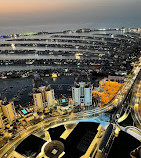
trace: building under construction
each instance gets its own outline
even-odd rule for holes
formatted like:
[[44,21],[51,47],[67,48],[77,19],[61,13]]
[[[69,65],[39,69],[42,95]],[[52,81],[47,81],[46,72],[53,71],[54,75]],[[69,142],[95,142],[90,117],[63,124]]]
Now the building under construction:
[[99,102],[97,105],[101,107],[102,107],[110,101],[116,94],[122,86],[122,83],[121,83],[114,81],[110,81],[105,79],[99,82],[100,85],[98,89],[96,90],[98,91],[94,91],[92,92],[93,98],[94,98],[100,101]]

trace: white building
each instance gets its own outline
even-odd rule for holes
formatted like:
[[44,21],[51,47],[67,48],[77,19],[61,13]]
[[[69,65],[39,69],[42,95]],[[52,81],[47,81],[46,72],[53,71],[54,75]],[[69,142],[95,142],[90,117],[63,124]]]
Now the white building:
[[75,105],[80,105],[85,106],[83,105],[87,106],[92,105],[92,87],[90,83],[90,81],[87,74],[83,71],[82,71],[80,75],[76,78],[74,85],[74,87],[72,87],[72,96],[74,104]]
[[54,107],[55,99],[54,94],[54,90],[50,88],[50,86],[47,82],[43,81],[40,77],[36,75],[34,81],[34,83],[33,87],[34,85],[33,91],[34,91],[33,95],[34,103],[36,107],[36,110],[42,110],[46,107],[51,108],[53,105]]

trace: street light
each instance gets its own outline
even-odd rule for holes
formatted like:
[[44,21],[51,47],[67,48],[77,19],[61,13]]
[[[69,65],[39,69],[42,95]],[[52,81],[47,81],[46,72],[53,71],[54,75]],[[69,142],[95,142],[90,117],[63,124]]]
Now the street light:
[[118,101],[118,99],[116,99],[115,98],[114,103],[117,103]]

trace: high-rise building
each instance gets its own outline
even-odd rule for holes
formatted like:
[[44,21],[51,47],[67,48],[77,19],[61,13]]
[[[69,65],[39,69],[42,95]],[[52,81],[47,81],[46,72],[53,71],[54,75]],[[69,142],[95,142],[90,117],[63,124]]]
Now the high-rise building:
[[16,121],[16,114],[14,104],[14,102],[8,102],[10,103],[6,102],[2,102],[1,108],[2,108],[3,115],[6,117],[7,117],[9,124],[12,124],[15,119]]
[[76,78],[74,83],[74,87],[72,87],[72,96],[74,104],[75,105],[80,105],[85,106],[83,105],[87,106],[92,105],[92,87],[90,83],[90,80],[86,72],[84,71],[82,71],[80,75]]
[[35,92],[33,95],[34,103],[37,111],[38,110],[43,110],[44,108],[42,97],[42,94],[40,93]]
[[0,113],[0,129],[5,127],[2,117],[1,111]]
[[55,99],[54,94],[54,90],[50,88],[50,85],[46,82],[42,80],[39,76],[40,75],[36,75],[33,82],[33,93],[34,91],[33,95],[34,103],[37,111],[38,110],[42,110],[46,107],[51,108],[53,105],[54,107]]
[[2,102],[2,100],[0,100],[0,129],[5,127],[2,117],[3,117],[3,113],[1,108]]
[[54,89],[49,89],[51,90],[46,91],[46,100],[48,103],[48,105],[49,107],[54,106],[55,100],[54,93]]

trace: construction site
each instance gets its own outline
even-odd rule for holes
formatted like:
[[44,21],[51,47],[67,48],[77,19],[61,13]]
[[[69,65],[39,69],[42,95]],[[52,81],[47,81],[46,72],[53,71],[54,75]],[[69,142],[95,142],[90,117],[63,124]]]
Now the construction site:
[[109,101],[111,101],[122,86],[123,84],[116,81],[111,81],[107,79],[104,79],[99,82],[99,86],[97,90],[95,90],[92,92],[93,98],[98,100],[98,104],[97,105],[101,108],[106,105]]

